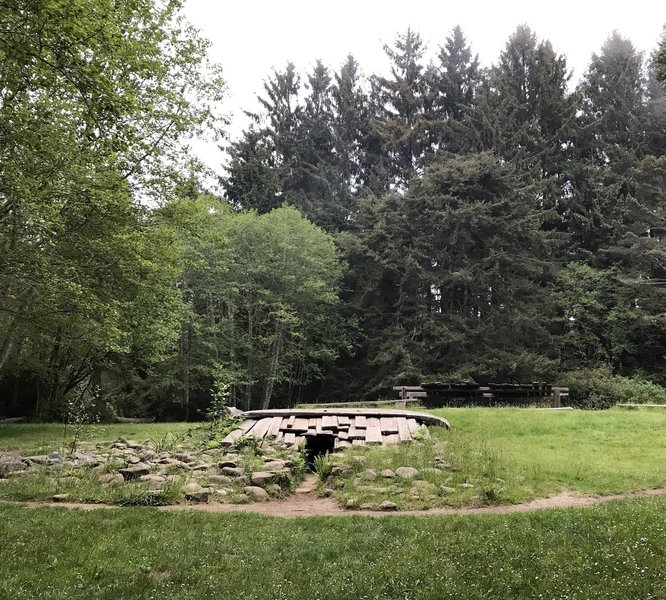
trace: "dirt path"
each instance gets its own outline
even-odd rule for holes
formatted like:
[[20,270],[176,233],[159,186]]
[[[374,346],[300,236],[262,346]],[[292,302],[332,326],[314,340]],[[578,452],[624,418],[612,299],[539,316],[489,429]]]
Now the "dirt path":
[[[156,509],[162,511],[174,511],[189,510],[216,513],[253,513],[276,517],[290,518],[316,516],[378,516],[409,515],[414,516],[500,514],[518,513],[546,509],[585,507],[613,500],[631,499],[647,497],[666,496],[666,488],[653,489],[610,495],[588,495],[567,491],[561,492],[547,498],[539,498],[526,503],[511,505],[502,505],[473,508],[450,508],[442,507],[425,510],[387,511],[349,510],[342,508],[332,499],[318,497],[316,493],[316,481],[314,476],[308,476],[294,494],[283,500],[243,505],[212,503],[163,506]],[[18,505],[33,508],[49,506],[58,506],[64,508],[89,510],[119,508],[113,505],[96,504],[37,502],[18,502],[0,501],[1,504]]]

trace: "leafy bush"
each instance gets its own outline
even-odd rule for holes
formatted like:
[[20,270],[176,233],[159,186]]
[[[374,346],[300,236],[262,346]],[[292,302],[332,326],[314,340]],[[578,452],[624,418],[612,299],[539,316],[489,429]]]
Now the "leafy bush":
[[598,368],[594,369],[582,369],[566,373],[560,379],[561,384],[570,388],[569,399],[565,403],[573,407],[589,409],[603,409],[610,408],[619,403],[647,403],[666,404],[666,389],[648,380],[638,377],[626,377],[614,375],[606,368]]

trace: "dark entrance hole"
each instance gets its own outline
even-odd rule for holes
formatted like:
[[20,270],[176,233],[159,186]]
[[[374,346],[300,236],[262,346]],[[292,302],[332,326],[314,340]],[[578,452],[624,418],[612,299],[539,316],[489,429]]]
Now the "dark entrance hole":
[[314,461],[316,457],[328,453],[332,453],[334,449],[335,435],[315,435],[313,436],[306,436],[306,446],[305,444],[307,466],[309,470],[314,471]]

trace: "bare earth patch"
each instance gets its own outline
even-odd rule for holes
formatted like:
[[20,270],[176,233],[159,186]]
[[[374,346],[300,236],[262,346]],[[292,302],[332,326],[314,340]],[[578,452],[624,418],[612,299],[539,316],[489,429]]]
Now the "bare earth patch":
[[[518,504],[463,508],[451,508],[439,507],[426,510],[379,511],[375,510],[351,510],[340,507],[336,501],[330,498],[319,497],[316,491],[316,477],[310,474],[292,496],[280,500],[262,503],[240,504],[209,503],[205,504],[184,504],[156,507],[156,510],[167,511],[193,510],[214,513],[231,513],[238,512],[262,514],[267,516],[289,518],[320,516],[387,516],[398,515],[407,516],[502,514],[525,512],[548,509],[583,507],[590,506],[608,501],[660,496],[666,496],[666,488],[653,489],[610,495],[588,495],[565,491],[546,498],[540,498],[524,503]],[[18,504],[30,508],[53,506],[71,509],[93,510],[119,507],[111,505],[62,502],[58,503],[44,502],[16,502],[0,501],[5,504]]]

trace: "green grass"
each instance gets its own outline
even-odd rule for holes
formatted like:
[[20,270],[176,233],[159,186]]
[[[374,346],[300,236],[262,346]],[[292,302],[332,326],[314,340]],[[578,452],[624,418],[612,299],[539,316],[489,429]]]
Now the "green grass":
[[[442,409],[433,412],[449,419],[454,429],[431,428],[431,441],[380,448],[352,449],[345,452],[344,462],[353,468],[353,474],[330,479],[322,486],[333,487],[337,498],[344,505],[375,508],[385,500],[393,501],[401,509],[525,502],[536,497],[548,496],[565,489],[587,493],[610,494],[666,486],[666,414],[651,411],[629,412],[620,410],[604,411],[543,411],[531,409]],[[394,470],[402,465],[417,468],[426,484],[396,479],[364,480],[364,470],[371,469],[379,475],[385,469]],[[358,456],[367,456],[366,462],[355,462]]]
[[[73,430],[70,426],[65,434],[64,424],[0,424],[0,450],[20,450],[35,454],[48,453],[67,445],[72,438]],[[152,440],[157,442],[166,438],[184,435],[196,424],[189,423],[155,423],[153,424],[114,424],[92,425],[86,427],[82,444],[110,443],[120,438],[131,439],[140,442]]]
[[450,420],[454,429],[451,439],[459,438],[495,452],[503,468],[528,480],[537,494],[564,488],[585,492],[606,494],[666,486],[666,413],[655,411],[628,411],[620,410],[594,411],[544,411],[525,409],[440,409],[433,412]]
[[352,598],[371,600],[518,599],[666,599],[666,498],[610,502],[598,507],[517,514],[456,517],[354,517],[284,520],[244,514],[228,515],[188,512],[166,513],[147,508],[75,511],[52,508],[33,509],[0,506],[0,598],[16,600],[116,600],[232,598],[246,600],[334,600]]

